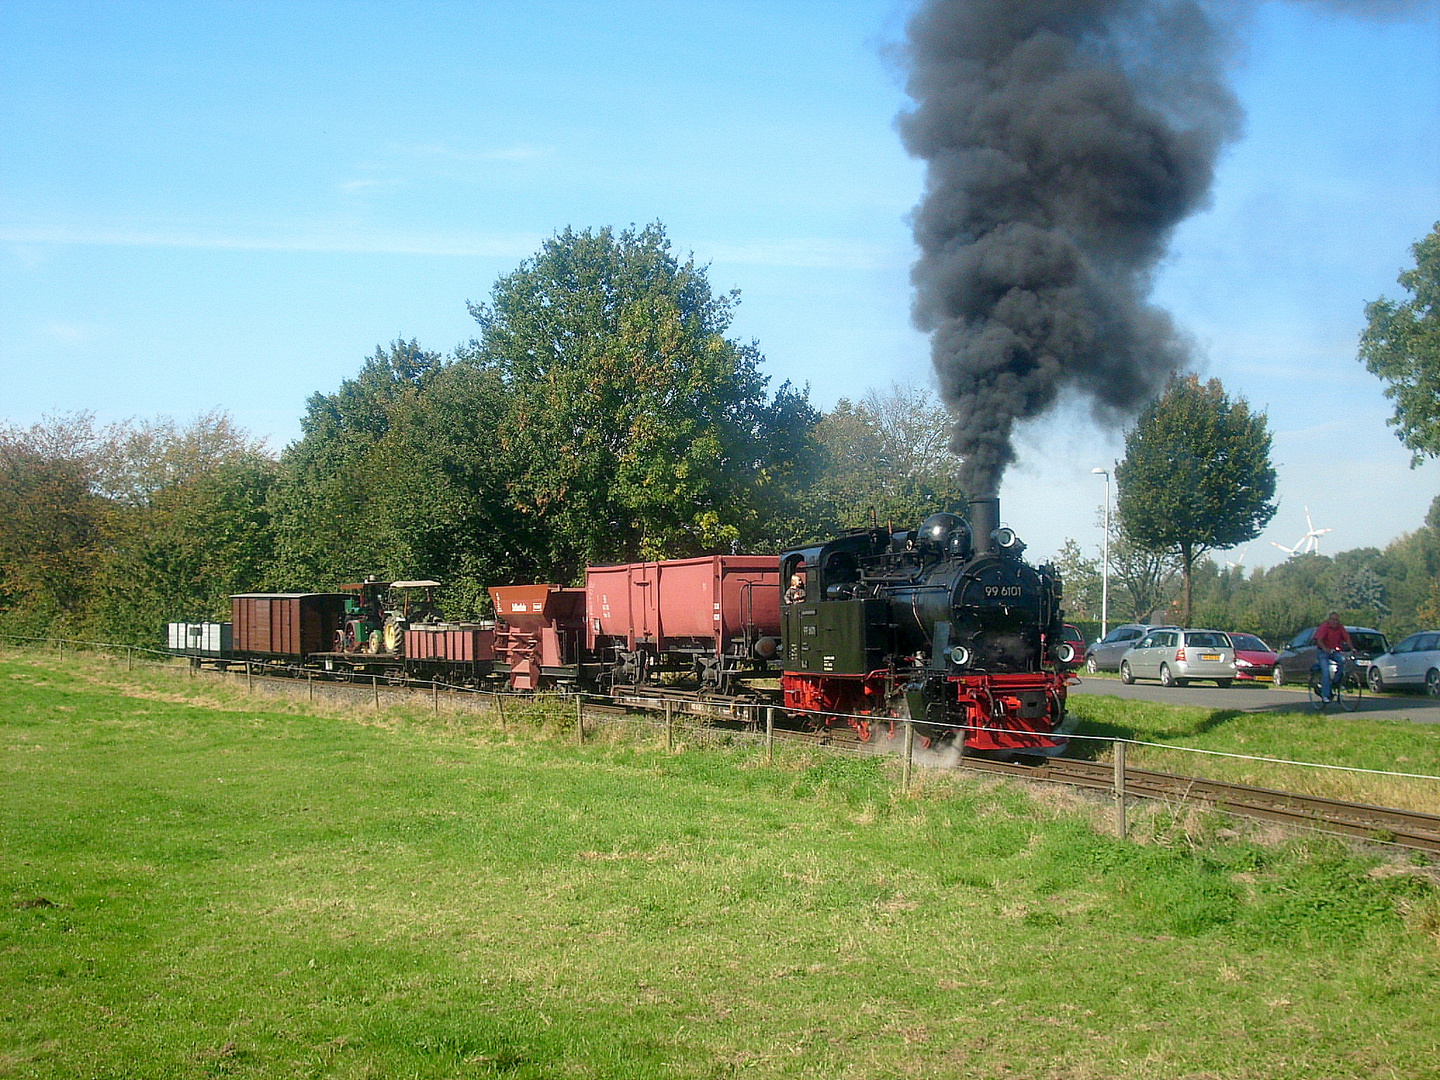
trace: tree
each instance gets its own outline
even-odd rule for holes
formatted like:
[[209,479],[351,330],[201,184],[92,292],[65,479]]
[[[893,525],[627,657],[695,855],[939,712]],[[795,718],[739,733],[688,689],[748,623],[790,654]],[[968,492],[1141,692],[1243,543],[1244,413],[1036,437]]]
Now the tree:
[[1367,325],[1360,338],[1359,357],[1368,370],[1386,383],[1384,394],[1395,402],[1394,415],[1386,422],[1397,429],[1397,436],[1412,453],[1412,468],[1426,456],[1440,456],[1440,222],[1430,234],[1412,246],[1416,267],[1400,274],[1398,281],[1413,297],[1401,304],[1383,298],[1365,306]]
[[1102,589],[1101,560],[1085,556],[1078,542],[1071,538],[1067,538],[1053,563],[1060,574],[1064,590],[1065,609],[1070,621],[1098,622],[1101,614]]
[[893,384],[887,392],[871,390],[857,402],[843,398],[815,424],[814,435],[819,451],[818,470],[805,498],[807,524],[805,540],[846,528],[869,525],[872,513],[881,522],[909,528],[934,512],[964,509],[966,495],[959,483],[960,461],[947,448],[951,417],[928,389]]
[[1137,542],[1129,533],[1118,515],[1112,518],[1111,565],[1111,610],[1128,611],[1129,619],[1138,622],[1149,622],[1157,610],[1167,607],[1173,598],[1175,580],[1180,570],[1177,556],[1171,551],[1153,549]]
[[92,575],[101,552],[101,532],[106,509],[105,500],[96,494],[96,459],[103,440],[89,413],[49,418],[27,429],[0,427],[0,612],[7,625],[31,632],[44,632],[53,625],[72,630],[84,619]]
[[[412,464],[394,444],[381,448],[392,431],[398,410],[418,397],[444,364],[441,355],[424,349],[415,341],[395,340],[387,349],[378,346],[355,378],[345,380],[334,394],[312,393],[301,421],[302,438],[285,449],[269,506],[275,522],[277,551],[268,582],[275,588],[314,588],[338,583],[371,573],[388,574],[397,556],[393,542],[397,532],[379,511],[385,489]],[[417,572],[401,558],[394,570],[409,578]]]
[[539,253],[496,282],[488,302],[469,306],[483,333],[458,353],[457,361],[495,374],[507,400],[506,422],[495,432],[495,452],[505,460],[508,497],[524,528],[520,542],[551,575],[574,578],[587,563],[689,555],[728,548],[764,535],[766,518],[793,485],[814,415],[803,395],[785,387],[768,401],[759,350],[726,337],[738,294],[713,294],[703,268],[674,257],[662,226],[656,223],[639,230],[564,231],[544,243]]
[[1194,560],[1207,551],[1225,549],[1257,537],[1275,513],[1276,473],[1269,459],[1271,440],[1265,413],[1252,413],[1243,397],[1232,402],[1217,379],[1203,384],[1194,376],[1174,377],[1126,436],[1126,455],[1116,468],[1118,512],[1125,534],[1149,551],[1173,553],[1178,559],[1183,577],[1182,621],[1190,622]]

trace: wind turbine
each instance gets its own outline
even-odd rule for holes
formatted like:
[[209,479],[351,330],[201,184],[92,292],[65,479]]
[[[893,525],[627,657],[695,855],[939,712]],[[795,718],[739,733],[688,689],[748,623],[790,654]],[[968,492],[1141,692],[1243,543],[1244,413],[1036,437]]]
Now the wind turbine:
[[1318,553],[1319,549],[1319,537],[1333,531],[1333,528],[1316,529],[1308,507],[1306,505],[1305,510],[1307,525],[1307,531],[1296,543],[1293,547],[1286,547],[1271,540],[1272,545],[1292,556],[1296,554],[1313,552]]
[[1242,569],[1244,560],[1248,551],[1248,547],[1233,561],[1227,560],[1225,564],[1227,568],[1233,570]]

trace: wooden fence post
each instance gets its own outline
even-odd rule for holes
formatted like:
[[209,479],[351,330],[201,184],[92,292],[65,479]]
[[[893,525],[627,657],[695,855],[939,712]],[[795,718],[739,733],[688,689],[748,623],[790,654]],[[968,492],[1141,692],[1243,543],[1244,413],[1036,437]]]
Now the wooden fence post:
[[577,743],[583,745],[585,737],[583,711],[583,695],[577,692],[576,697],[576,715]]
[[504,703],[504,697],[503,693],[492,693],[492,702],[499,714],[502,732],[507,729],[507,724]]
[[907,793],[910,789],[913,769],[914,743],[914,730],[912,720],[908,716],[903,719],[905,729],[904,742],[904,757],[902,787]]
[[251,663],[248,659],[245,661],[245,665],[247,684],[247,693],[253,692],[253,684],[252,667]]
[[667,753],[673,753],[674,749],[673,714],[672,703],[666,699],[664,708],[665,722],[666,747]]
[[380,699],[379,690],[378,675],[372,675],[372,685],[374,697],[374,705],[377,712],[380,708]]
[[1127,835],[1126,794],[1125,775],[1126,763],[1126,743],[1118,738],[1115,742],[1114,759],[1114,795],[1116,800],[1117,824],[1118,833],[1121,839],[1125,839]]
[[432,678],[432,710],[434,715],[438,716],[438,705],[439,683],[438,678]]
[[773,764],[774,742],[774,706],[766,706],[766,764]]

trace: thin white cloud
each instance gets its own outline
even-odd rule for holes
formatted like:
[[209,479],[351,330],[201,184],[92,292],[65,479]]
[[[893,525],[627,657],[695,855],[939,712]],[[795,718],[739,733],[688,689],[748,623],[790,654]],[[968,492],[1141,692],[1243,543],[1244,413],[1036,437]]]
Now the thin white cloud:
[[400,186],[400,181],[392,179],[358,178],[343,182],[340,186],[341,190],[347,192],[353,192],[385,188],[394,188]]
[[57,322],[51,322],[44,327],[45,333],[54,339],[64,344],[71,345],[77,345],[86,343],[94,337],[93,329],[78,324]]
[[907,267],[913,260],[913,250],[884,245],[815,238],[791,238],[782,240],[739,243],[720,242],[696,245],[697,255],[721,263],[842,270],[875,270]]
[[436,159],[471,164],[486,162],[502,162],[520,163],[556,157],[558,152],[556,147],[523,143],[488,149],[458,149],[445,143],[430,143],[428,144],[398,145],[393,148],[396,152],[410,157]]
[[482,155],[484,160],[512,162],[524,162],[537,160],[555,156],[556,152],[552,147],[537,146],[526,144],[522,144],[514,146],[488,151]]
[[19,245],[80,246],[286,252],[329,254],[392,254],[434,256],[524,258],[534,253],[544,237],[527,233],[466,235],[462,234],[371,234],[336,232],[301,232],[278,235],[235,235],[73,226],[0,226],[0,243]]

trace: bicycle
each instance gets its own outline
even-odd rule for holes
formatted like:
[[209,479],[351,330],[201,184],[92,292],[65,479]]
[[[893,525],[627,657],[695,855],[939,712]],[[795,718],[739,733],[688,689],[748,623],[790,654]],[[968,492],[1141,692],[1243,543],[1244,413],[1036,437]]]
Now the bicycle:
[[1363,694],[1364,683],[1350,656],[1344,655],[1333,662],[1338,670],[1333,672],[1331,682],[1331,702],[1325,702],[1321,695],[1321,682],[1320,663],[1329,661],[1318,659],[1312,667],[1307,687],[1308,702],[1312,711],[1321,712],[1331,703],[1336,704],[1345,712],[1356,712]]

